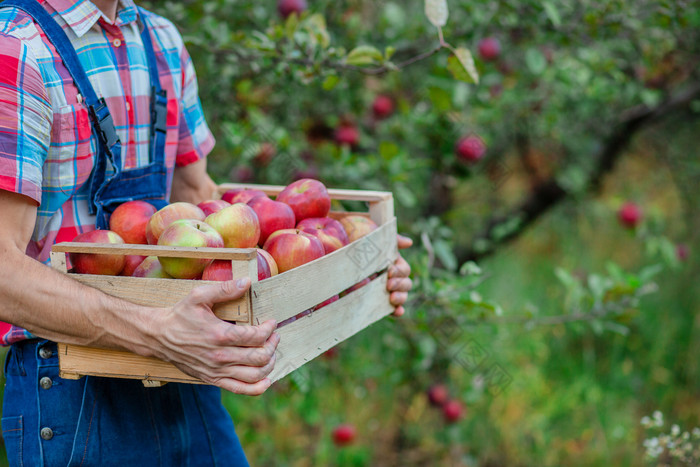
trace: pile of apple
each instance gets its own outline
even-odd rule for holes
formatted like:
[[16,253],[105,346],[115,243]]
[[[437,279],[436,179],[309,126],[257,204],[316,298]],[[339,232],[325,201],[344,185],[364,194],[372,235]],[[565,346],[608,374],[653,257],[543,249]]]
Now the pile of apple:
[[[319,258],[340,248],[376,229],[377,225],[367,217],[360,215],[347,215],[339,221],[329,217],[331,202],[327,189],[321,182],[313,179],[302,179],[288,185],[274,200],[261,191],[252,189],[236,189],[225,192],[220,200],[209,200],[196,205],[183,202],[172,203],[157,211],[151,204],[141,201],[129,201],[117,207],[110,219],[110,230],[98,230],[76,235],[74,242],[121,244],[143,244],[167,246],[233,248],[257,248],[258,280],[263,280]],[[125,255],[104,255],[81,253],[72,253],[69,258],[75,272],[81,274],[119,275],[140,277],[213,280],[220,281],[233,279],[231,261],[221,260]],[[366,279],[354,286],[353,291],[370,281]],[[337,300],[337,295],[318,306]]]

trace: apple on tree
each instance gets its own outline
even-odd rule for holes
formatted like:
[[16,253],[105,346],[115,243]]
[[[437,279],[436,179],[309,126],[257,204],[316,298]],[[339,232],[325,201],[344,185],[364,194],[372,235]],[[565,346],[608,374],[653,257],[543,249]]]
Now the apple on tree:
[[186,219],[204,221],[205,217],[204,212],[197,206],[193,204],[185,202],[175,202],[164,207],[152,215],[146,227],[146,233],[148,244],[153,245],[157,244],[160,236],[165,229],[174,221],[182,219]]
[[443,413],[444,418],[447,423],[454,423],[460,420],[464,416],[465,410],[464,406],[461,401],[452,399],[454,400],[449,400],[442,405]]
[[634,202],[627,202],[618,210],[618,217],[620,222],[624,227],[632,229],[638,226],[642,219],[643,215],[642,209]]
[[[125,255],[101,254],[77,253],[68,253],[69,260],[75,272],[79,274],[114,275],[119,275],[125,266]],[[76,236],[73,241],[75,242],[109,244],[124,244],[124,240],[115,232],[108,230],[92,230],[94,231],[85,232]]]
[[322,242],[326,254],[335,251],[350,243],[349,238],[343,226],[338,220],[326,217],[321,218],[308,218],[301,221],[297,224],[297,229],[315,236]]
[[300,179],[290,184],[281,191],[275,200],[285,203],[290,206],[295,214],[296,223],[308,218],[326,217],[330,211],[331,201],[330,197],[326,188],[320,181],[312,179]]
[[486,152],[486,147],[482,139],[475,135],[471,135],[462,138],[458,141],[455,150],[458,157],[462,160],[468,163],[472,163],[482,159]]
[[354,426],[350,424],[341,424],[334,429],[332,433],[333,442],[338,446],[345,446],[351,444],[355,439],[357,434]]
[[[159,237],[158,245],[163,246],[202,247],[220,248],[224,247],[224,241],[220,234],[212,227],[204,222],[187,219],[180,219],[172,223]],[[212,260],[204,258],[192,258],[160,257],[159,259],[164,271],[172,277],[180,279],[192,279],[199,278],[206,267]]]
[[305,11],[307,7],[306,0],[279,0],[277,6],[279,14],[285,19],[292,14],[296,13],[298,15]]
[[147,244],[146,227],[152,215],[156,213],[156,209],[152,204],[138,200],[125,202],[117,207],[110,217],[109,224],[110,230],[116,233],[128,244]]
[[493,61],[497,59],[500,54],[501,50],[500,42],[497,38],[493,37],[487,37],[479,41],[478,46],[478,50],[479,54],[484,61]]
[[389,96],[383,95],[378,95],[375,99],[372,106],[373,113],[376,119],[383,119],[387,118],[393,114],[394,110],[394,102]]
[[353,147],[357,146],[359,144],[360,134],[356,126],[352,124],[348,123],[344,123],[339,126],[335,131],[334,137],[336,144],[343,146],[343,145]]

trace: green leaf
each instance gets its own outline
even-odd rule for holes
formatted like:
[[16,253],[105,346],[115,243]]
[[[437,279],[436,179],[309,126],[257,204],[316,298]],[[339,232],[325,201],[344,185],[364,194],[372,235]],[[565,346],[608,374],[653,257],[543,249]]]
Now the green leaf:
[[328,75],[324,80],[322,84],[322,88],[326,91],[329,91],[335,88],[340,81],[340,78],[336,75]]
[[547,63],[546,58],[540,50],[536,48],[531,48],[526,51],[525,58],[526,63],[528,67],[532,73],[538,75],[542,73],[546,69]]
[[383,61],[383,55],[379,50],[372,46],[362,45],[364,46],[359,46],[349,52],[346,58],[346,63],[352,65],[360,66],[365,65],[369,65],[374,63]]
[[305,23],[312,36],[323,48],[328,48],[330,45],[330,35],[328,32],[325,17],[321,14],[316,13],[308,18]]
[[395,47],[391,46],[387,46],[385,49],[384,56],[384,60],[389,61],[394,54],[396,50]]
[[557,9],[552,2],[547,1],[543,3],[544,9],[548,17],[552,23],[555,27],[559,27],[561,24],[561,18]]
[[443,265],[445,269],[453,271],[457,268],[457,260],[455,256],[449,243],[443,240],[436,240],[433,244],[434,250],[437,257]]
[[447,0],[425,0],[425,13],[428,19],[434,26],[439,28],[445,26],[449,16]]
[[454,54],[449,57],[447,68],[452,74],[454,78],[465,82],[478,84],[479,80],[479,76],[475,66],[472,54],[468,49],[461,47],[454,50]]

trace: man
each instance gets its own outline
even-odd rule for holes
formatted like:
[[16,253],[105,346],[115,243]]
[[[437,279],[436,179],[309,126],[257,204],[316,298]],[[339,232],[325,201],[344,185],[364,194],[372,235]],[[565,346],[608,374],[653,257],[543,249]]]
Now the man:
[[[175,27],[161,17],[137,8],[131,0],[20,0],[25,4],[0,9],[0,220],[0,320],[14,325],[0,336],[5,345],[12,344],[5,366],[7,382],[4,398],[2,429],[10,465],[115,465],[153,463],[160,465],[248,465],[231,423],[220,401],[219,387],[238,394],[259,395],[267,389],[279,339],[272,321],[255,326],[236,326],[217,319],[212,313],[213,304],[240,297],[250,285],[248,279],[200,287],[171,308],[151,308],[131,304],[80,284],[46,266],[52,244],[101,225],[122,195],[132,194],[156,204],[165,200],[197,202],[209,198],[215,186],[206,173],[206,156],[214,144],[199,103],[194,68]],[[137,381],[85,377],[77,381],[59,379],[55,341],[125,350],[166,360],[212,386],[169,384],[161,388],[146,389]],[[401,258],[390,270],[391,301],[400,316],[411,284],[408,265]],[[50,24],[37,25],[36,4],[51,15],[60,32],[51,31]],[[410,247],[410,240],[399,238],[399,247]]]

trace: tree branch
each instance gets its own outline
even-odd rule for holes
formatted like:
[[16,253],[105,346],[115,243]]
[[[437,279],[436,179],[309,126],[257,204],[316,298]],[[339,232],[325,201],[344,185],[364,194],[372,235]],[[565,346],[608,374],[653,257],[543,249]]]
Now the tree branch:
[[[552,208],[569,196],[565,189],[557,182],[556,177],[552,176],[535,187],[529,197],[507,214],[494,217],[488,221],[483,231],[475,236],[469,245],[480,245],[478,249],[472,247],[456,252],[459,263],[478,260],[495,252],[497,247],[518,237],[531,225]],[[597,163],[588,180],[588,191],[597,191],[600,187],[604,175],[611,171],[634,136],[643,128],[657,122],[675,111],[685,108],[696,98],[700,96],[700,83],[697,82],[653,108],[642,106],[635,107],[623,113],[618,124],[607,139],[601,150],[596,157]],[[517,226],[508,230],[505,234],[496,235],[499,230],[514,219],[518,219]]]

